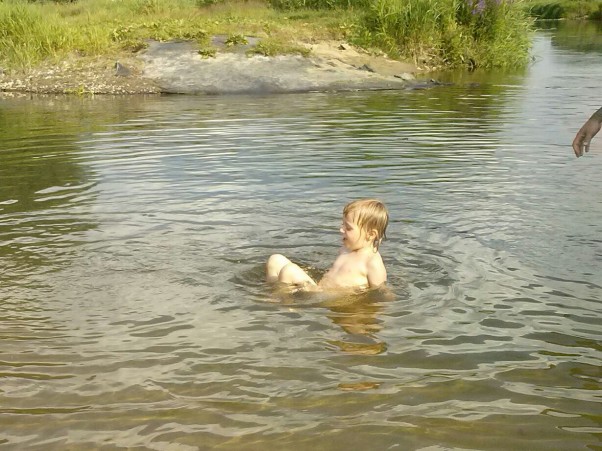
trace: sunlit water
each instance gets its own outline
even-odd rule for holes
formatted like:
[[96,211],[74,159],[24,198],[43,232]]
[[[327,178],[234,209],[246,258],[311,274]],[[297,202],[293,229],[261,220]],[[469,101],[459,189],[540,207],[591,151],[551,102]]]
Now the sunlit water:
[[[595,140],[587,157],[576,160],[569,145],[576,130],[602,103],[602,47],[579,48],[579,31],[540,32],[534,44],[535,62],[523,73],[450,75],[455,84],[420,91],[229,97],[37,98],[0,100],[0,446],[15,449],[275,449],[280,450],[601,449],[602,137]],[[271,253],[280,252],[320,273],[333,262],[341,242],[338,232],[343,204],[358,197],[379,197],[387,203],[392,218],[382,250],[395,300],[371,296],[326,304],[305,297],[281,299],[264,282],[264,262]]]

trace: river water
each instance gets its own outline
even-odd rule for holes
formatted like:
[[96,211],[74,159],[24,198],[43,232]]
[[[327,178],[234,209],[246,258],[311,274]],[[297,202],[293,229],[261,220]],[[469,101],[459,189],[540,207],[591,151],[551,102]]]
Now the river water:
[[[601,449],[602,138],[594,140],[590,154],[576,160],[569,145],[576,130],[602,104],[602,28],[589,24],[540,30],[534,41],[534,62],[524,71],[444,75],[455,85],[416,91],[220,97],[62,97],[2,98],[0,106],[0,448],[15,449],[289,450]],[[278,251],[320,273],[332,263],[341,244],[338,231],[343,204],[358,197],[380,197],[389,207],[391,220],[382,251],[394,299],[372,296],[322,303],[319,299],[278,297],[263,281],[265,259]]]

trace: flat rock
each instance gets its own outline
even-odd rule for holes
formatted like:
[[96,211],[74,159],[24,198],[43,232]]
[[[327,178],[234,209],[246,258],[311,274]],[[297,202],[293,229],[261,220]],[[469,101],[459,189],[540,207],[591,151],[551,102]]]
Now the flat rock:
[[319,56],[304,57],[299,55],[283,55],[271,57],[261,56],[251,56],[238,52],[218,52],[215,57],[205,58],[198,53],[197,46],[189,42],[153,42],[139,56],[144,62],[143,76],[149,79],[158,86],[161,91],[167,93],[202,94],[275,93],[298,92],[403,89],[408,88],[408,81],[389,75],[359,70],[352,65],[339,60],[325,59]]
[[[108,56],[83,58],[76,52],[59,63],[48,62],[40,66],[21,71],[0,69],[0,97],[14,93],[74,93],[79,95],[96,94],[146,94],[169,93],[201,94],[274,93],[298,92],[419,89],[437,85],[436,82],[412,80],[411,76],[422,71],[412,64],[388,59],[383,55],[369,54],[346,43],[328,41],[305,45],[310,52],[309,58],[298,55],[262,56],[247,56],[247,52],[259,43],[259,38],[247,37],[236,45],[230,45],[228,37],[217,35],[211,39],[211,49],[215,49],[215,58],[199,54],[198,43],[189,41],[149,42],[148,48],[136,54],[121,54],[117,63]],[[364,66],[371,70],[357,70]]]

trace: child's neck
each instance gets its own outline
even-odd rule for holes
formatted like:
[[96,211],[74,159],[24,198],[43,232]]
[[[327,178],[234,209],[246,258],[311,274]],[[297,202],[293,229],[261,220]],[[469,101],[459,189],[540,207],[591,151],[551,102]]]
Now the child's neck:
[[378,251],[373,244],[374,243],[370,243],[360,248],[350,251],[350,253],[361,254],[374,254],[378,252]]

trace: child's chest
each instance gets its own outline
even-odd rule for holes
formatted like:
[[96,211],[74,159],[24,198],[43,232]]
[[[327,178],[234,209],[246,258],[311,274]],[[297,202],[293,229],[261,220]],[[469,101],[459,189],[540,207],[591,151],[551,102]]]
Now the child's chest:
[[361,279],[361,282],[365,281],[367,277],[367,262],[361,257],[349,254],[343,254],[338,257],[333,266],[333,271],[339,278],[352,279]]

